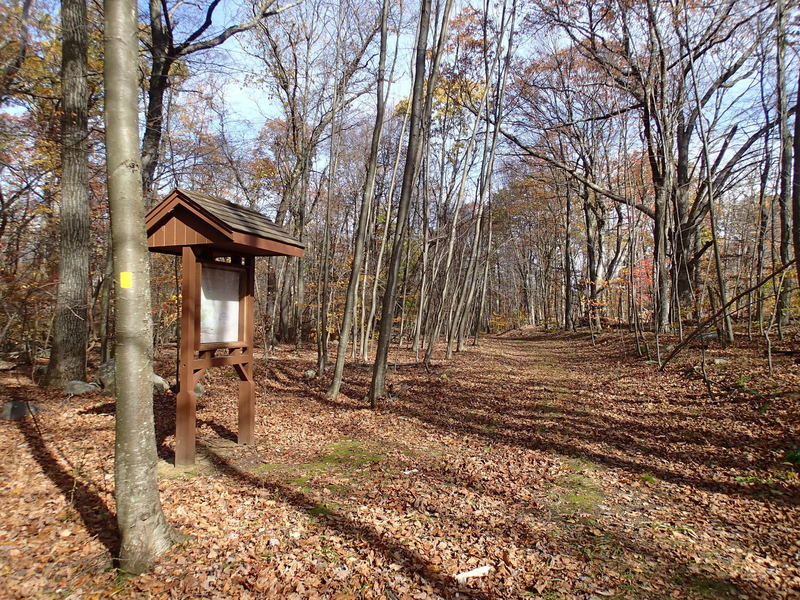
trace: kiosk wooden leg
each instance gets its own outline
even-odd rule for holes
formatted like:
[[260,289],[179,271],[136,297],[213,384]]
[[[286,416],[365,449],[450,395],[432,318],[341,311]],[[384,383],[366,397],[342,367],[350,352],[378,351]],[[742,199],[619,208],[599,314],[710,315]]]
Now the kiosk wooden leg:
[[191,376],[186,384],[182,383],[177,397],[176,408],[176,431],[175,466],[189,466],[195,463],[196,443],[196,396],[191,386],[192,380]]
[[254,387],[252,377],[252,363],[245,363],[247,364],[237,365],[237,370],[241,379],[239,383],[238,426],[238,444],[253,444],[255,441],[255,400]]
[[176,439],[175,462],[176,466],[184,466],[193,465],[195,461],[196,411],[196,400],[193,362],[198,328],[197,323],[198,314],[200,278],[199,266],[193,249],[185,245],[182,249],[182,294],[181,341],[178,380],[179,378],[179,389],[176,401]]
[[240,336],[246,344],[245,357],[245,362],[236,368],[241,380],[239,384],[239,420],[238,443],[243,444],[255,444],[255,398],[253,376],[254,355],[253,349],[254,307],[254,260],[251,256],[244,258],[245,276],[243,280],[242,301],[240,305],[240,312],[241,322]]

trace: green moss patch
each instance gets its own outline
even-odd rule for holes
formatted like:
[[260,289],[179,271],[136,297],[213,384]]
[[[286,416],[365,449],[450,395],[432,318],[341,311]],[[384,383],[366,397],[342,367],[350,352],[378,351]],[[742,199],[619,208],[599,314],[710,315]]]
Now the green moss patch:
[[567,466],[570,470],[578,473],[587,472],[597,472],[607,470],[604,466],[598,464],[591,461],[580,458],[574,458],[567,460]]
[[342,507],[334,502],[322,502],[316,504],[308,510],[308,513],[313,516],[319,517],[332,516],[337,514],[337,511]]
[[371,464],[378,463],[384,458],[383,455],[371,452],[365,449],[360,441],[347,439],[343,439],[327,446],[327,451],[319,458],[318,463],[328,466],[337,466],[350,469],[362,467]]
[[598,506],[602,502],[605,496],[599,486],[592,480],[579,473],[574,473],[564,478],[559,482],[559,486],[551,491],[556,511],[562,514],[575,513],[596,513]]
[[[357,478],[364,469],[383,460],[384,456],[368,449],[361,441],[344,438],[326,446],[318,458],[307,463],[294,464],[264,463],[258,465],[253,469],[257,474],[268,475],[304,492],[309,490],[317,478],[324,475],[332,476],[340,479],[351,480]],[[347,484],[338,482],[324,486],[332,493],[341,496],[349,495],[350,489]]]

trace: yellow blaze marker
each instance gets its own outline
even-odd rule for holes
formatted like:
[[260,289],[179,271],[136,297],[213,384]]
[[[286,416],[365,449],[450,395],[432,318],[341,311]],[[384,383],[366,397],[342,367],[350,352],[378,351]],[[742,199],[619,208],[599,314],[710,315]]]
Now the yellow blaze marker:
[[120,272],[120,288],[133,288],[133,276],[132,272]]

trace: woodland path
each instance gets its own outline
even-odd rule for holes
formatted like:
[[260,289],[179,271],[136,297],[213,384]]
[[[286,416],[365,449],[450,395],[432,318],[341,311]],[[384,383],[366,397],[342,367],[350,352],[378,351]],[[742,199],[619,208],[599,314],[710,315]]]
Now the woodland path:
[[[235,381],[220,369],[211,375],[198,412],[200,460],[194,470],[171,469],[173,397],[156,398],[163,506],[171,523],[195,536],[191,543],[169,552],[150,575],[120,582],[107,567],[114,550],[112,479],[113,403],[99,394],[69,399],[34,387],[20,377],[5,377],[3,395],[32,398],[46,406],[36,423],[0,423],[0,448],[5,472],[0,489],[0,575],[9,585],[0,597],[143,598],[411,598],[672,599],[796,598],[800,596],[798,480],[792,466],[782,462],[782,450],[798,439],[797,395],[774,392],[767,408],[750,393],[734,390],[710,400],[702,382],[677,370],[661,374],[653,365],[630,357],[631,339],[605,333],[595,347],[584,334],[552,335],[527,330],[485,340],[449,361],[434,360],[434,368],[400,367],[388,377],[398,395],[383,402],[375,412],[363,406],[369,370],[349,366],[342,395],[335,402],[325,399],[326,380],[303,380],[302,373],[313,365],[313,353],[284,350],[259,363],[259,444],[253,448],[235,445]],[[495,568],[489,576],[456,583],[452,575],[485,565]],[[797,389],[797,368],[788,366],[782,378],[787,388]],[[414,356],[402,351],[394,358],[402,364]]]

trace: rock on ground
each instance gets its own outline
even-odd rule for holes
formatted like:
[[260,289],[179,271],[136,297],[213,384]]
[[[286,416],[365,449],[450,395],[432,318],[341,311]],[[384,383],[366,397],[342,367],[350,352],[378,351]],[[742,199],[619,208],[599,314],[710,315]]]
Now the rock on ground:
[[[97,377],[104,391],[113,394],[115,389],[115,359],[112,359],[98,366]],[[163,378],[153,372],[151,378],[153,385],[153,389],[154,393],[164,393],[170,389],[169,383]]]
[[152,381],[155,394],[156,393],[163,393],[169,390],[169,383],[165,379],[154,373],[152,375]]
[[114,392],[115,372],[115,359],[110,360],[105,362],[98,367],[96,379],[99,380],[104,390],[112,393]]
[[[203,383],[199,381],[195,386],[194,391],[197,398],[204,396],[205,391]],[[179,387],[178,383],[174,383],[176,384],[171,385],[169,389],[176,394],[179,392]]]
[[71,395],[79,395],[100,390],[100,386],[96,383],[89,383],[76,380],[68,381],[64,386],[64,393]]
[[41,407],[37,403],[13,400],[15,401],[11,401],[5,402],[2,409],[2,419],[7,420],[18,421],[23,419],[29,415],[34,415],[41,411]]

